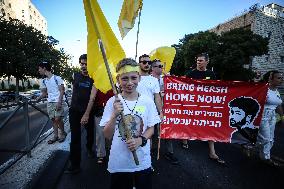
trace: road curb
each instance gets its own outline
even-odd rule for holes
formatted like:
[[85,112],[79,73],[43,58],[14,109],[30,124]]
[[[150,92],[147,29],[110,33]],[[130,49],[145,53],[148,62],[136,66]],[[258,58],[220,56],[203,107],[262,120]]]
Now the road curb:
[[42,170],[38,175],[37,173],[37,178],[33,179],[27,188],[32,188],[37,189],[39,188],[44,189],[48,189],[55,188],[55,187],[61,176],[64,170],[64,168],[69,158],[69,152],[61,150],[56,150],[53,154],[45,164],[44,168],[40,170]]
[[[38,179],[41,179],[41,174],[44,174],[45,169],[49,166],[50,162],[52,162],[52,159],[63,153],[65,158],[69,152],[69,145],[71,138],[70,132],[68,132],[66,139],[63,143],[56,143],[48,146],[47,141],[53,137],[52,134],[44,140],[33,149],[31,153],[32,157],[30,159],[25,155],[7,170],[0,176],[0,189],[20,189],[31,188],[37,184]],[[71,130],[69,128],[69,121],[67,121],[65,125],[65,130],[67,131]],[[66,157],[65,160],[66,162]]]

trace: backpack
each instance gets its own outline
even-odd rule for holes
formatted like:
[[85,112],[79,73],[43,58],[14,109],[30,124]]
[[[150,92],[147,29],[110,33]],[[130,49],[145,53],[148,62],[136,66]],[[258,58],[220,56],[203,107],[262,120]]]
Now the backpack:
[[94,112],[95,116],[102,116],[103,114],[104,108],[106,104],[110,97],[114,96],[114,94],[112,90],[107,91],[107,93],[105,94],[99,90],[98,90],[95,98],[94,105]]
[[[67,95],[66,94],[64,90],[64,94],[62,95],[64,95],[66,104],[67,104],[67,105],[69,109],[70,105],[68,101]],[[56,75],[54,75],[54,80],[57,85],[58,86],[59,86],[58,81],[56,78]],[[46,88],[46,84],[45,81],[46,83],[46,78],[44,78],[43,80],[43,84],[45,85]]]

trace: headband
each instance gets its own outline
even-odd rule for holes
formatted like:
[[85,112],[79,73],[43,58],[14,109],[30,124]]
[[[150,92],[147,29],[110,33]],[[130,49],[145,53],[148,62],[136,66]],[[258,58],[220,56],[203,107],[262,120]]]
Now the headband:
[[123,74],[131,72],[138,72],[139,74],[140,69],[139,71],[139,66],[135,66],[127,65],[123,67],[116,73],[120,75]]

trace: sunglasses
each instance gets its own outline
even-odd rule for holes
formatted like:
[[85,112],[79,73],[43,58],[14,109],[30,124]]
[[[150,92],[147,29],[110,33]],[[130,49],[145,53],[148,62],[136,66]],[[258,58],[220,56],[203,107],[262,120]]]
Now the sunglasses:
[[79,64],[87,66],[87,63],[81,63]]
[[148,65],[151,65],[153,63],[150,61],[141,61],[139,62],[145,65],[148,63]]
[[157,66],[152,66],[154,67],[163,68],[163,65],[159,65]]

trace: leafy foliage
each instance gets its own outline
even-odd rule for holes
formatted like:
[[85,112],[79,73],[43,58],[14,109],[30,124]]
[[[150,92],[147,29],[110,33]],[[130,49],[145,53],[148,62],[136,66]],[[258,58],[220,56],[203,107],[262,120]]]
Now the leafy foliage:
[[38,63],[43,61],[47,61],[51,63],[55,74],[62,75],[64,79],[65,74],[66,70],[69,73],[72,69],[68,62],[71,57],[65,53],[63,49],[58,50],[54,47],[60,42],[51,36],[46,36],[31,26],[27,26],[22,22],[16,19],[7,21],[2,18],[0,20],[0,76],[8,77],[13,76],[16,78],[17,89],[20,79],[25,79],[28,77],[38,77]]
[[177,52],[171,71],[174,75],[184,75],[185,71],[194,68],[196,64],[195,57],[198,54],[205,52],[209,53],[210,59],[210,63],[207,68],[213,67],[220,79],[229,80],[245,80],[245,81],[253,79],[255,75],[253,71],[249,69],[244,68],[244,65],[249,65],[251,61],[253,56],[257,56],[268,53],[268,39],[252,33],[252,31],[244,29],[235,29],[228,32],[223,33],[219,36],[216,34],[208,31],[204,32],[200,32],[193,34],[187,35],[177,44],[172,46],[176,48]]

